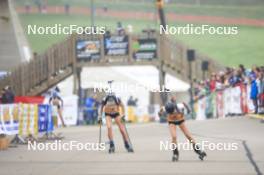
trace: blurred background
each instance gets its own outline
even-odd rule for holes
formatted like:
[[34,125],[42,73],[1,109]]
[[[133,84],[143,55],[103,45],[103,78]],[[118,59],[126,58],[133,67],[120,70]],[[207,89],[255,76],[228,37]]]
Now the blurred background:
[[[215,81],[222,81],[225,87],[233,86],[233,78],[241,80],[234,83],[248,83],[249,74],[244,70],[251,68],[248,72],[253,71],[255,75],[261,77],[262,68],[255,67],[263,65],[264,51],[263,41],[264,37],[264,0],[165,0],[163,5],[166,22],[169,26],[185,26],[186,24],[220,26],[238,26],[238,35],[212,35],[208,34],[198,35],[173,35],[169,36],[170,41],[162,45],[171,49],[168,53],[162,53],[161,58],[169,58],[177,61],[166,65],[175,64],[177,68],[176,72],[186,72],[184,79],[168,72],[164,73],[164,84],[176,93],[179,101],[189,102],[193,100],[194,96],[198,96],[201,91],[207,94],[215,90]],[[54,54],[55,61],[57,54],[51,50],[56,48],[58,43],[64,41],[68,36],[62,34],[56,35],[27,34],[27,25],[35,25],[43,27],[59,24],[63,26],[75,25],[82,26],[103,26],[113,34],[117,34],[121,29],[130,34],[137,35],[151,31],[159,31],[160,19],[157,7],[156,1],[152,0],[49,0],[15,0],[10,2],[9,7],[2,3],[2,17],[1,24],[5,24],[5,14],[9,13],[8,7],[12,17],[13,26],[0,28],[6,38],[2,43],[7,49],[3,50],[9,57],[2,56],[1,60],[12,57],[13,61],[3,61],[0,74],[5,75],[14,67],[23,62],[35,57],[40,57],[44,60],[49,53]],[[119,83],[159,86],[161,70],[152,65],[136,66],[97,66],[93,65],[76,71],[81,71],[80,76],[66,76],[52,85],[58,85],[62,96],[77,95],[79,99],[79,104],[88,110],[100,101],[103,95],[90,92],[94,82],[105,82],[112,79]],[[130,93],[124,93],[116,91],[117,95],[122,97],[123,101],[128,104],[132,100],[133,105],[137,107],[137,116],[143,116],[141,120],[150,120],[143,117],[151,112],[153,120],[157,120],[157,110],[161,104],[156,95],[147,91],[141,91]],[[185,59],[185,55],[179,55],[186,50],[181,48],[191,48],[200,55],[195,67],[191,81],[186,80],[189,69],[187,63],[179,66],[177,60]],[[209,58],[211,64],[217,65],[209,70],[206,76],[199,76],[204,58]],[[24,52],[24,60],[18,60],[18,52]],[[38,94],[31,93],[32,89],[29,84],[24,94]],[[54,76],[65,71],[55,68]],[[81,81],[77,91],[76,86],[76,78]],[[239,65],[242,65],[241,70],[236,74]],[[16,47],[15,41],[18,41],[18,49],[12,49]],[[15,91],[20,92],[20,88],[16,87]],[[211,77],[211,73],[220,74]],[[49,93],[46,89],[40,92]],[[204,64],[206,69],[209,64]],[[33,82],[38,87],[39,83]],[[24,79],[30,79],[26,75]],[[190,94],[190,86],[193,94]],[[21,49],[21,45],[26,46]],[[31,76],[32,72],[27,74]],[[15,32],[11,32],[13,28]]]
[[[259,64],[263,63],[264,51],[263,41],[264,33],[263,27],[264,25],[264,0],[165,0],[165,13],[168,25],[175,26],[183,26],[186,24],[208,24],[216,26],[239,26],[239,34],[234,36],[202,35],[180,35],[172,36],[199,51],[208,55],[214,59],[227,66],[236,66],[240,63],[249,67],[253,64]],[[117,22],[121,22],[124,28],[131,26],[134,33],[138,33],[147,28],[158,29],[159,21],[155,0],[93,0],[78,0],[74,1],[68,0],[16,0],[16,6],[19,16],[24,27],[30,24],[43,25],[50,25],[59,23],[63,25],[76,24],[82,26],[90,26],[94,23],[97,26],[106,26],[108,29],[115,30],[117,26]],[[66,36],[47,36],[29,35],[28,38],[34,52],[39,52],[43,51]],[[90,17],[93,11],[94,16]]]

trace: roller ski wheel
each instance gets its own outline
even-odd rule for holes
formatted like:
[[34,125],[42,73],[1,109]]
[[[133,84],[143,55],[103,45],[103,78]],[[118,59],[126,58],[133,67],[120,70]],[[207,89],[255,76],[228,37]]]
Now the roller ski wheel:
[[110,147],[109,150],[109,154],[115,153],[115,148],[114,147]]
[[179,156],[177,155],[173,155],[172,160],[172,162],[177,162],[179,158]]
[[207,156],[205,152],[203,152],[199,155],[199,159],[202,161],[205,159],[203,158]]
[[134,152],[133,148],[127,148],[127,152],[130,153],[134,153]]

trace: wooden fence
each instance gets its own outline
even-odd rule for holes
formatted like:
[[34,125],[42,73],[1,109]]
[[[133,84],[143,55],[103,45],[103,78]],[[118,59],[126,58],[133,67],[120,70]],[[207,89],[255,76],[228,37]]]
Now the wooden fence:
[[[187,50],[192,49],[181,42],[177,40],[168,38],[167,36],[162,36],[164,37],[160,37],[160,58],[161,56],[163,63],[164,61],[165,68],[163,69],[169,68],[178,75],[178,77],[182,79],[182,80],[189,81],[189,63],[187,57]],[[221,70],[223,70],[224,67],[215,61],[211,58],[196,51],[195,52],[195,60],[191,63],[192,69],[193,79],[201,80],[205,77],[203,77],[202,65],[203,61],[208,61],[208,70],[206,73],[206,78],[213,72],[217,72]]]
[[59,81],[57,77],[63,77],[67,74],[70,74],[68,69],[72,66],[73,60],[73,51],[72,47],[74,47],[72,37],[68,37],[68,38],[54,45],[48,49],[43,54],[35,55],[34,58],[27,62],[21,64],[17,67],[12,70],[7,76],[0,80],[0,87],[1,89],[7,85],[11,86],[14,91],[16,95],[31,95],[29,94],[35,95],[39,92],[43,91],[47,89],[51,86],[57,81]]
[[[15,68],[6,76],[0,80],[0,87],[1,89],[7,85],[10,85],[15,92],[16,95],[38,95],[55,85],[75,72],[78,67],[93,66],[129,65],[153,65],[162,70],[176,76],[182,80],[189,81],[189,67],[186,55],[187,51],[189,48],[180,42],[169,38],[166,36],[155,35],[150,36],[156,38],[157,44],[157,58],[152,60],[134,60],[132,51],[133,41],[138,38],[146,38],[146,35],[132,35],[128,36],[128,54],[123,56],[107,56],[104,52],[104,43],[103,36],[99,35],[95,36],[89,35],[73,35],[47,49],[45,52],[36,56],[28,62],[22,64]],[[76,41],[81,39],[82,40],[98,40],[101,42],[100,55],[100,59],[96,61],[81,62],[76,59]],[[223,67],[215,62],[211,59],[196,52],[196,59],[192,64],[193,74],[193,78],[202,79],[203,73],[200,66],[205,59],[209,62],[209,73],[213,71],[218,71],[223,68]]]

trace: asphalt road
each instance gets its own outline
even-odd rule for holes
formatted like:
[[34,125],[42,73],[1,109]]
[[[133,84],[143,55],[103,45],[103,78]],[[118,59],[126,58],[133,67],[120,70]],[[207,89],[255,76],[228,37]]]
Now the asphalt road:
[[[200,161],[195,153],[190,150],[180,150],[180,158],[178,162],[171,162],[171,151],[160,150],[160,141],[170,141],[168,128],[167,124],[152,123],[146,124],[131,124],[127,126],[135,149],[135,153],[127,153],[123,145],[121,136],[115,125],[114,133],[116,145],[116,153],[109,155],[107,150],[101,151],[79,151],[75,150],[71,151],[29,151],[27,145],[20,145],[16,148],[10,148],[6,151],[0,151],[0,175],[10,175],[17,174],[24,175],[35,174],[39,175],[43,174],[47,175],[66,175],[71,174],[75,175],[82,174],[120,174],[124,175],[129,174],[228,174],[261,174],[264,170],[264,141],[263,137],[264,129],[264,124],[257,119],[253,119],[246,117],[237,117],[224,119],[201,121],[187,121],[186,123],[195,138],[199,142],[206,141],[210,143],[223,143],[228,144],[233,143],[237,144],[237,150],[222,151],[220,150],[206,150],[208,156],[204,161]],[[56,132],[62,132],[65,137],[62,143],[68,143],[71,141],[78,141],[84,143],[95,143],[98,141],[99,127],[92,126],[83,126],[81,127],[70,127],[56,130]],[[186,141],[183,135],[178,128],[179,142],[183,143]],[[106,129],[103,125],[103,141],[107,141],[106,136]]]

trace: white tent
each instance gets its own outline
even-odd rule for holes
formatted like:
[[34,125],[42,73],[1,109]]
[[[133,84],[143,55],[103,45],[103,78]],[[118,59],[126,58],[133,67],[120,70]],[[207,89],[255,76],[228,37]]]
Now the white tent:
[[[138,98],[139,105],[143,106],[147,106],[149,103],[149,89],[159,89],[159,74],[158,69],[152,66],[117,66],[113,67],[101,67],[83,68],[81,75],[81,88],[94,88],[100,86],[108,87],[107,81],[114,80],[113,89],[116,94],[121,97],[124,102],[132,95],[133,97]],[[172,91],[179,92],[184,92],[188,90],[189,86],[188,84],[170,75],[166,75],[166,87]],[[72,76],[59,84],[59,86],[62,92],[62,95],[68,95],[72,94],[73,90],[73,78]]]

